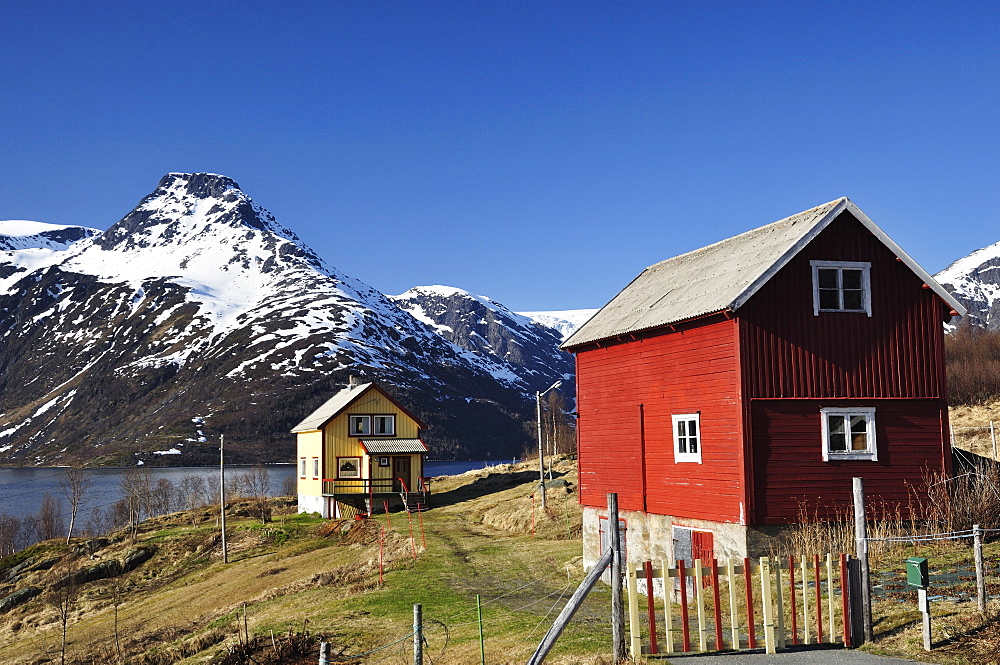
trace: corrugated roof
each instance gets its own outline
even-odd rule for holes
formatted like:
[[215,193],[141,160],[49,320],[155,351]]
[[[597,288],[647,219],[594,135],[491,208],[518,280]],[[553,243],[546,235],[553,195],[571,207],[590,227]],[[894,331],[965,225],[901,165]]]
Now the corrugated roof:
[[726,310],[735,311],[821,231],[843,211],[849,211],[955,310],[963,315],[965,309],[847,198],[840,198],[773,223],[656,264],[646,269],[570,337],[561,347],[567,348],[667,325]]
[[361,439],[360,441],[365,450],[369,454],[408,454],[429,452],[427,446],[419,439]]
[[306,431],[318,430],[327,422],[338,414],[373,384],[370,382],[361,384],[352,384],[341,390],[311,413],[291,430],[294,433]]

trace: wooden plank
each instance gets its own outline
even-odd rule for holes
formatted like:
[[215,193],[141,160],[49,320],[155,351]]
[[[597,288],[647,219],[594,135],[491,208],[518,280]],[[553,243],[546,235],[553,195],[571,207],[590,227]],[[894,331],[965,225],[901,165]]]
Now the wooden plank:
[[762,557],[760,560],[760,573],[762,604],[762,614],[765,642],[765,650],[767,654],[772,654],[776,653],[776,647],[774,621],[773,598],[771,586],[771,565],[768,557]]
[[730,610],[731,634],[731,648],[736,649],[740,649],[740,637],[737,606],[736,579],[736,567],[733,562],[733,558],[728,558],[726,566],[726,573],[728,585]]
[[629,619],[630,647],[630,652],[633,660],[641,656],[641,639],[636,572],[633,564],[627,565],[626,577]]
[[697,607],[699,642],[699,650],[703,652],[708,651],[707,642],[707,635],[708,631],[706,619],[703,589],[704,574],[702,560],[699,558],[695,559],[694,578],[694,583]]
[[674,652],[673,633],[672,608],[671,598],[673,591],[668,564],[667,560],[661,560],[661,568],[664,597],[664,624],[666,651],[668,654]]

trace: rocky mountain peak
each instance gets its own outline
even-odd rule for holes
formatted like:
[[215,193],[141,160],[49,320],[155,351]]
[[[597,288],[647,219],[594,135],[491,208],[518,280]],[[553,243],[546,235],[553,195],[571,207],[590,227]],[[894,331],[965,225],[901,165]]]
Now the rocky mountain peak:
[[222,175],[210,173],[182,173],[174,172],[166,175],[161,178],[156,189],[153,193],[154,197],[158,192],[173,190],[182,196],[197,198],[221,198],[233,189],[242,194],[241,188],[232,178]]
[[969,323],[992,330],[1000,329],[1000,242],[977,250],[953,263],[935,275],[935,279],[958,299],[967,309]]

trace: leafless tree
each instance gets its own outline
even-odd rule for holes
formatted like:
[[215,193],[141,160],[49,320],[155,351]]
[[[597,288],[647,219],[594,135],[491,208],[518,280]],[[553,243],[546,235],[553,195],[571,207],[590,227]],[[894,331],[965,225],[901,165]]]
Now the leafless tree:
[[258,465],[244,473],[244,483],[247,494],[251,499],[251,503],[255,516],[263,523],[271,522],[272,516],[272,506],[269,496],[270,479],[268,470],[263,465]]
[[559,391],[551,391],[544,398],[544,411],[543,420],[545,424],[543,428],[548,443],[548,447],[553,455],[575,452],[575,427],[571,415],[567,413],[565,399]]
[[18,537],[21,530],[21,521],[18,517],[11,516],[5,513],[0,513],[0,557],[12,554],[18,550]]
[[176,490],[172,482],[166,478],[159,478],[153,487],[151,493],[151,499],[149,503],[150,511],[150,516],[166,514],[172,512],[176,503]]
[[151,477],[148,470],[141,468],[130,468],[122,474],[121,481],[122,500],[116,506],[120,512],[124,512],[125,523],[129,528],[133,540],[138,534],[138,525],[142,519],[144,514],[148,514],[150,481]]
[[197,517],[196,510],[206,505],[205,494],[205,483],[203,478],[199,475],[186,475],[181,479],[179,491],[179,498],[180,508],[189,512],[193,526]]
[[44,493],[42,499],[42,503],[36,516],[37,522],[38,535],[39,539],[43,541],[58,537],[62,532],[64,524],[61,508],[58,501],[49,493]]
[[59,616],[61,631],[61,665],[66,665],[66,655],[68,624],[71,615],[75,607],[77,598],[76,569],[75,563],[71,557],[67,557],[63,562],[61,567],[64,573],[63,583],[50,594],[49,601],[56,610]]
[[22,549],[36,542],[39,530],[38,527],[38,519],[37,515],[29,515],[22,520],[21,527],[18,537],[18,550]]
[[81,467],[67,467],[58,483],[59,489],[69,504],[70,510],[70,520],[65,543],[69,544],[73,533],[78,512],[84,501],[84,496],[91,483],[91,479]]
[[293,497],[297,495],[297,479],[295,475],[285,476],[282,482],[281,492],[282,496]]
[[85,528],[88,535],[92,537],[97,537],[106,534],[109,530],[109,517],[101,506],[95,506],[91,509],[89,519]]

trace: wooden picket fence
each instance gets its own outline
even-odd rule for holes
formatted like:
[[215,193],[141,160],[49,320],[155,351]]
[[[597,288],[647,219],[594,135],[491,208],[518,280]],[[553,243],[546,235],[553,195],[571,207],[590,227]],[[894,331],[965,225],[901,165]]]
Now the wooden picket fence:
[[[630,648],[633,655],[701,651],[755,649],[760,647],[761,638],[768,654],[792,644],[840,643],[849,648],[852,644],[849,571],[848,556],[827,554],[799,557],[729,560],[725,562],[696,560],[688,567],[682,559],[673,569],[663,560],[657,569],[649,562],[628,565],[626,576],[629,614]],[[646,607],[640,608],[639,595],[641,582],[645,584]],[[663,632],[658,633],[657,614],[662,618]],[[663,611],[657,612],[657,594]]]

